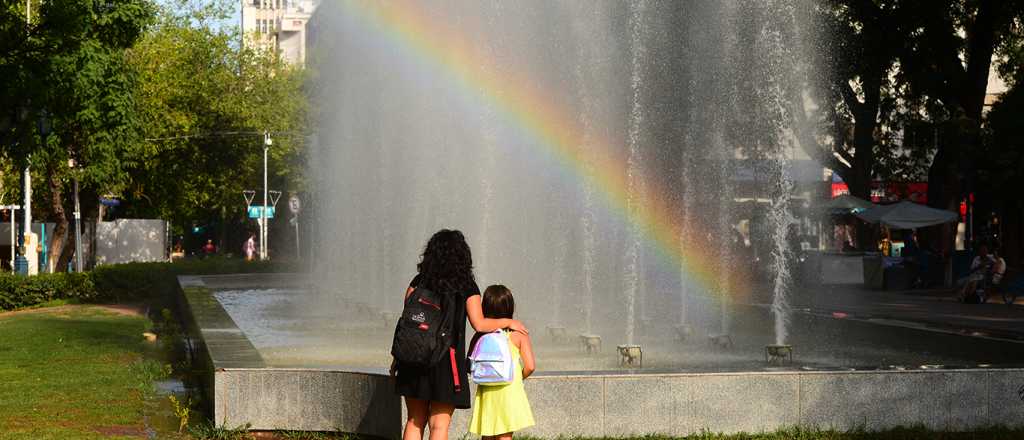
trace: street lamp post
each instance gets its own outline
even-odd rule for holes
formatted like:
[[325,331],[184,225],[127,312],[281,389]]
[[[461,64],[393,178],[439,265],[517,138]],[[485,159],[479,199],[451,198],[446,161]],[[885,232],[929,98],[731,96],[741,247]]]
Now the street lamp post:
[[268,197],[268,152],[269,148],[272,144],[272,140],[269,133],[265,132],[264,137],[263,172],[263,203],[261,213],[261,223],[260,256],[261,260],[268,260],[268,248],[267,244],[268,234]]
[[74,210],[73,214],[75,222],[75,272],[82,272],[81,214],[80,210],[79,189],[79,184],[76,167],[78,163],[72,158],[68,160],[68,167],[72,170],[73,178],[74,206]]

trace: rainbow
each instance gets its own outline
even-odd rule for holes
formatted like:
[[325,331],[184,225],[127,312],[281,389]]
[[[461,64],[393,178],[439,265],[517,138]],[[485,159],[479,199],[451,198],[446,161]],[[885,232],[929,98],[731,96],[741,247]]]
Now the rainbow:
[[[432,20],[418,1],[365,1],[353,0],[341,2],[346,12],[361,21],[371,30],[390,41],[405,53],[442,72],[465,93],[493,106],[506,120],[530,136],[545,154],[571,172],[573,176],[591,184],[596,193],[619,216],[639,229],[664,262],[682,270],[691,281],[698,283],[710,292],[723,296],[747,291],[749,277],[745,274],[729,277],[728,286],[721,275],[720,259],[711,253],[704,230],[694,218],[679,219],[679,211],[667,197],[671,192],[645,181],[649,195],[632,210],[628,209],[628,182],[610,141],[591,136],[585,140],[583,130],[571,110],[558,106],[558,100],[549,98],[553,95],[535,87],[540,82],[495,61],[469,43],[471,39],[440,20]],[[681,237],[681,221],[690,221],[687,237]],[[600,154],[584,154],[584,144],[588,150]]]

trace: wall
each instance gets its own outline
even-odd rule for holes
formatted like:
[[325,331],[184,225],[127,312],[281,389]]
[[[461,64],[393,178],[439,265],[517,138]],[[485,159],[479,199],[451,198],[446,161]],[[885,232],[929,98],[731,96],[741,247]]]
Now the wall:
[[101,222],[98,227],[98,234],[96,244],[96,264],[114,264],[132,262],[142,262],[163,261],[167,260],[166,247],[167,222],[163,220],[135,219],[120,219],[109,222]]
[[[706,431],[730,433],[768,431],[794,426],[846,429],[863,428],[870,430],[919,425],[938,430],[957,430],[997,425],[1024,425],[1024,369],[1006,368],[805,371],[793,368],[782,371],[721,372],[708,373],[656,372],[637,374],[629,372],[539,373],[525,382],[537,425],[522,434],[551,438],[561,436],[621,437],[648,434],[686,435]],[[212,379],[207,392],[214,397],[212,412],[216,424],[234,427],[250,423],[253,430],[285,429],[353,432],[387,438],[400,438],[404,415],[400,398],[393,394],[393,383],[383,370],[265,368],[259,354],[211,294],[213,289],[277,284],[272,274],[254,276],[178,277],[191,321],[191,334],[200,341],[196,358],[212,360]],[[464,435],[471,411],[456,411],[450,436],[457,439]],[[287,283],[305,282],[299,276],[287,275]]]

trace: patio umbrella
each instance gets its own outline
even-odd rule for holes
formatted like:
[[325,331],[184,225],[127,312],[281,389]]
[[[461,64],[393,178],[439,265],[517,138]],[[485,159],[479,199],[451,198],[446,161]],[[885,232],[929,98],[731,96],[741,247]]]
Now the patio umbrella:
[[894,204],[878,206],[856,214],[857,217],[869,223],[878,223],[893,229],[913,229],[957,221],[960,217],[956,212],[936,209],[908,201],[902,201]]
[[867,210],[873,208],[875,205],[869,201],[847,194],[843,194],[821,205],[820,209],[829,214],[836,215],[855,213]]

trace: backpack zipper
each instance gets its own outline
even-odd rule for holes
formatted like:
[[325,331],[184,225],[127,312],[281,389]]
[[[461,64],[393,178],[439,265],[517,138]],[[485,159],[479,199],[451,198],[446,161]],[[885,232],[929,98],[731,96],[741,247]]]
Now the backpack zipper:
[[442,309],[439,305],[432,303],[422,298],[419,298],[418,301],[419,303],[427,305],[432,307],[438,310]]

